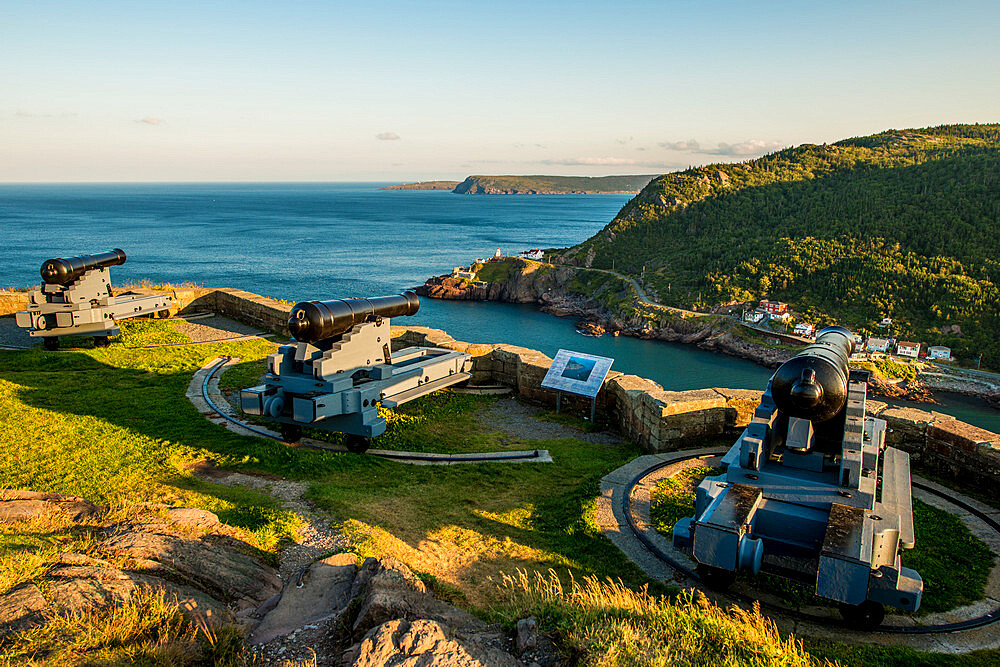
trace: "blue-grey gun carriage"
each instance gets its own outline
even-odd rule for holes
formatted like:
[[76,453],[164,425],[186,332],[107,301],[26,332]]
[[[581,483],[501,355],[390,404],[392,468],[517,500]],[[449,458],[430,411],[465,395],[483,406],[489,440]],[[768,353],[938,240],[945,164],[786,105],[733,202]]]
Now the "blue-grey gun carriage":
[[262,416],[278,423],[285,441],[293,443],[300,441],[303,427],[344,433],[349,451],[364,452],[372,440],[386,430],[386,420],[378,415],[378,406],[392,408],[435,391],[470,379],[471,354],[442,348],[412,347],[391,353],[389,317],[414,315],[419,310],[419,299],[412,291],[399,295],[359,299],[299,302],[291,309],[288,327],[297,344],[282,346],[268,357],[264,384],[241,390],[241,408],[248,414]]
[[923,584],[918,572],[900,565],[901,552],[914,546],[908,454],[884,444],[886,422],[865,415],[867,371],[849,370],[848,360],[855,347],[853,333],[842,327],[829,327],[820,332],[815,341],[780,367],[771,378],[753,419],[721,461],[726,473],[703,480],[696,490],[695,514],[674,524],[674,546],[689,550],[701,576],[709,585],[722,588],[732,583],[738,571],[756,574],[762,570],[813,585],[818,596],[839,602],[844,619],[853,627],[871,629],[882,623],[885,605],[911,611],[919,607]]
[[28,310],[16,313],[16,325],[29,330],[29,336],[42,338],[46,349],[58,349],[60,336],[94,336],[95,346],[107,345],[109,337],[121,332],[116,323],[122,319],[152,315],[166,318],[173,303],[171,297],[164,295],[112,295],[109,267],[126,263],[126,256],[124,250],[116,249],[108,252],[45,260],[40,270],[43,283],[40,289],[31,293]]

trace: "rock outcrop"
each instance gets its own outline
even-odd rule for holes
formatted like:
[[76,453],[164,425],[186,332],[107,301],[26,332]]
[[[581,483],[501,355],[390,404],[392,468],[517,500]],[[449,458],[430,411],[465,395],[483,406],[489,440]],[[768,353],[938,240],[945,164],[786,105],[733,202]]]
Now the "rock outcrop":
[[232,622],[234,612],[257,607],[281,588],[273,568],[262,561],[238,530],[222,525],[214,514],[201,510],[150,505],[132,507],[113,513],[76,496],[18,490],[1,490],[0,495],[0,523],[28,528],[40,521],[88,532],[94,541],[87,554],[62,552],[30,579],[0,594],[0,635],[43,624],[50,615],[89,612],[125,602],[141,591],[162,590],[183,609],[207,622]]

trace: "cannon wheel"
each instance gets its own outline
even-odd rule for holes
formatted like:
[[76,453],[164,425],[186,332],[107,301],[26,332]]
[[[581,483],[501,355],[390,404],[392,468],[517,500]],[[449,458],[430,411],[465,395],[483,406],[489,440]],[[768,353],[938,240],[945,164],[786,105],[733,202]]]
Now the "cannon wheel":
[[366,437],[352,434],[346,434],[345,441],[345,445],[349,452],[358,454],[363,453],[369,449],[371,443],[371,439]]
[[155,318],[160,319],[164,319],[168,318],[170,314],[170,310],[160,310],[162,311],[157,311],[155,314]]
[[60,342],[58,336],[43,337],[43,346],[45,350],[53,351],[59,349]]
[[100,348],[107,347],[111,344],[108,336],[93,336],[94,348]]
[[885,615],[885,611],[884,606],[880,603],[868,600],[858,605],[840,604],[840,612],[846,623],[850,628],[861,630],[873,630],[881,624]]
[[282,438],[286,443],[293,444],[299,443],[302,437],[302,427],[294,424],[288,424],[282,423],[280,426],[280,430]]
[[703,581],[708,587],[718,591],[724,591],[730,587],[735,581],[736,577],[736,572],[702,564],[697,564],[696,571]]

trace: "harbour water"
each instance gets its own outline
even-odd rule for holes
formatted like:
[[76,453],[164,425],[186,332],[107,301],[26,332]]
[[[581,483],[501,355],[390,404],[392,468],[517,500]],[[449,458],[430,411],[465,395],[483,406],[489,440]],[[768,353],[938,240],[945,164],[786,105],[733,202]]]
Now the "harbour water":
[[[390,294],[421,284],[425,279],[500,249],[509,254],[532,248],[564,247],[580,242],[600,230],[630,197],[626,195],[464,196],[443,192],[378,190],[382,183],[338,183],[330,184],[218,184],[0,185],[0,288],[38,284],[38,267],[45,258],[124,248],[129,258],[125,265],[111,269],[115,284],[144,281],[234,287],[290,301]],[[712,386],[763,389],[771,371],[753,363],[679,344],[608,336],[589,338],[577,333],[573,321],[545,314],[529,306],[473,302],[450,302],[422,299],[421,311],[406,322],[443,329],[459,340],[518,344],[552,355],[561,347],[615,358],[614,369],[651,378],[667,389],[681,390]],[[943,404],[931,408],[1000,433],[1000,412],[977,400],[959,396],[945,396]]]

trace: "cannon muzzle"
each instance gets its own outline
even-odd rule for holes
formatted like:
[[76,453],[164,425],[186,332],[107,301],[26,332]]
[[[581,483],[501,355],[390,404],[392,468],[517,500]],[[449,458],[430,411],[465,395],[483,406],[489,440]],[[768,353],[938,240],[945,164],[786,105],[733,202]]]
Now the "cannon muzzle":
[[339,335],[348,331],[355,325],[381,318],[388,318],[398,316],[410,316],[416,314],[419,308],[419,299],[414,292],[406,292],[400,295],[340,300],[298,302],[291,310],[288,326],[292,336],[300,342],[312,343]]
[[854,352],[855,344],[852,332],[844,327],[834,326],[821,330],[814,343],[808,346],[791,359],[782,364],[771,379],[771,393],[778,408],[787,416],[807,419],[815,423],[823,422],[839,414],[847,398],[850,355]]
[[126,260],[126,253],[120,249],[115,249],[111,251],[90,255],[80,255],[67,258],[55,258],[47,260],[42,264],[40,271],[42,280],[46,283],[53,284],[66,285],[77,279],[89,270],[124,264]]

